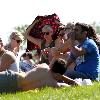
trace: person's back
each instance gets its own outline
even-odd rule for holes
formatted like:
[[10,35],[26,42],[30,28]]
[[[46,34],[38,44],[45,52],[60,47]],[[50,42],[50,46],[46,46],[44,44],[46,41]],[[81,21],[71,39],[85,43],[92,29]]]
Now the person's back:
[[[36,88],[40,88],[45,86],[58,87],[61,85],[59,84],[58,83],[56,79],[55,79],[53,75],[54,73],[58,73],[62,75],[63,75],[63,74],[66,70],[65,66],[65,62],[61,59],[57,60],[53,63],[51,69],[50,66],[49,67],[46,63],[40,64],[38,64],[37,67],[36,67],[30,71],[26,73],[24,80],[23,82],[23,79],[21,83],[24,85],[21,85],[23,90],[28,90],[30,88],[31,89],[32,87],[32,89]],[[28,84],[26,86],[23,84]]]
[[[22,80],[22,85],[21,84],[23,90],[28,90],[30,88],[34,89],[35,88],[40,88],[45,86],[49,86],[56,87],[58,86],[57,83],[56,79],[55,81],[50,71],[50,69],[48,65],[44,63],[45,64],[41,64],[37,65],[37,67],[28,72],[27,73],[25,77],[24,83]],[[25,86],[23,84],[24,84],[28,84]]]

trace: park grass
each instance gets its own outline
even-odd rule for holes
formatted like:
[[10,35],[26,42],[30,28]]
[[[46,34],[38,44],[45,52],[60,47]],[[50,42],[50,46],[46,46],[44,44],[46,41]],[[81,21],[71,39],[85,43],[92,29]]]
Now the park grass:
[[78,86],[70,87],[54,88],[46,87],[40,90],[37,89],[28,91],[26,92],[19,92],[12,94],[1,94],[0,96],[0,100],[100,100],[100,83],[94,83],[94,85],[90,86]]

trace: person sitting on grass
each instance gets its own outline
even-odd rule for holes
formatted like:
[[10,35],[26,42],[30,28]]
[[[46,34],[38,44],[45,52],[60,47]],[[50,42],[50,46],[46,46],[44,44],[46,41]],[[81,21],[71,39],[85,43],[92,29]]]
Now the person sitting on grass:
[[17,64],[16,61],[16,57],[13,52],[5,50],[3,44],[1,37],[0,39],[0,72],[3,71],[7,70],[11,70],[16,72],[20,71],[17,69],[19,69]]
[[32,61],[33,57],[33,56],[31,52],[26,52],[24,53],[23,53],[21,57],[21,61],[19,63],[19,67],[21,71],[25,72],[29,71],[34,68],[34,64],[35,64],[33,60]]
[[[66,71],[65,75],[73,79],[78,78],[86,79],[90,79],[94,81],[97,80],[95,81],[99,81],[99,70],[100,66],[99,51],[98,47],[94,38],[92,38],[94,34],[94,33],[91,27],[89,27],[89,25],[82,23],[77,23],[76,22],[75,27],[72,33],[69,34],[69,38],[71,39],[71,52],[68,60],[67,61],[67,66],[66,64],[67,68],[72,62],[75,62],[76,64],[74,71]],[[78,41],[79,45],[76,46],[75,43],[76,39]]]
[[[50,67],[45,63],[36,65],[38,66],[36,67],[30,71],[25,73],[23,72],[20,73],[14,72],[10,70],[5,71],[1,72],[0,73],[0,92],[5,92],[9,93],[9,92],[13,93],[11,92],[21,91],[25,91],[34,89],[38,88],[42,88],[47,86],[54,87],[66,86],[73,85],[78,85],[74,80],[67,77],[62,74],[66,71],[65,66],[66,64],[64,60],[60,59],[56,60],[55,61],[52,65],[51,70]],[[68,84],[60,83],[56,82],[59,80],[61,80]],[[8,85],[9,83],[9,87]]]

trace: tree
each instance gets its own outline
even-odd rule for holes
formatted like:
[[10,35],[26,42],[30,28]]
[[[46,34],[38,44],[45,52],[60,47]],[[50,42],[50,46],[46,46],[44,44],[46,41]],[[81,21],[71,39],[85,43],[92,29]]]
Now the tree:
[[91,25],[95,28],[96,33],[100,35],[100,21],[98,24],[95,22],[94,21]]

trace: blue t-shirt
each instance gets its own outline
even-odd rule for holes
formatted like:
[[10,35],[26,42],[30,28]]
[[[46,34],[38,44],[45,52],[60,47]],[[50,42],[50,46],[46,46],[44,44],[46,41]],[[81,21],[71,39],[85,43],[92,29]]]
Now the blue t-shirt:
[[[98,80],[98,75],[100,63],[99,54],[99,50],[96,44],[92,39],[86,38],[84,42],[77,46],[80,47],[81,47],[85,49],[86,53],[87,54],[77,57],[76,62],[76,69],[74,69],[78,72],[84,73],[84,74],[88,75],[90,79],[94,80]],[[72,59],[76,57],[72,56],[72,54],[71,53],[70,59],[71,57]]]
[[19,67],[21,71],[25,72],[29,71],[34,67],[32,65],[27,62],[27,60],[24,60],[19,62]]

